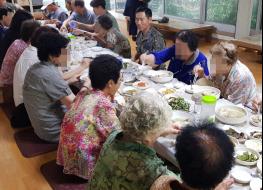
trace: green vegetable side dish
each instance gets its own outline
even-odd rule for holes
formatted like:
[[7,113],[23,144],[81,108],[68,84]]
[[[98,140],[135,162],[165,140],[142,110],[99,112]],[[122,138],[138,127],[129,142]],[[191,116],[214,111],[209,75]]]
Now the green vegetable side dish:
[[258,157],[254,154],[249,152],[245,152],[241,155],[238,155],[237,158],[238,159],[242,161],[250,162],[254,162],[258,160]]
[[190,104],[185,101],[184,98],[178,97],[172,97],[170,98],[169,98],[168,102],[170,106],[171,106],[173,110],[180,110],[188,112],[190,111]]

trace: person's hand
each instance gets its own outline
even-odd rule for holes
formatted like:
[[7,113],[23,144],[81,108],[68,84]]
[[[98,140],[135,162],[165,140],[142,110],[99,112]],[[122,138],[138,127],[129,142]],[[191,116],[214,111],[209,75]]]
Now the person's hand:
[[85,33],[85,31],[78,29],[77,30],[76,28],[72,30],[72,34],[73,34],[77,36],[84,35]]
[[140,61],[143,65],[147,63],[147,54],[145,53],[140,56]]
[[83,60],[81,62],[80,66],[84,69],[85,69],[89,68],[90,64],[92,60],[92,59],[87,58],[83,58]]
[[68,30],[66,26],[64,25],[62,25],[60,29],[61,32],[64,33],[68,33]]
[[169,135],[176,135],[180,133],[181,131],[180,127],[178,125],[174,124],[170,125],[172,126],[166,128],[162,131],[161,136],[164,136],[162,137]]
[[233,183],[234,183],[234,179],[233,178],[229,178],[227,179],[226,179],[217,186],[214,190],[229,190]]
[[198,78],[203,78],[205,75],[204,70],[200,65],[196,65],[193,70],[193,73],[194,75],[200,77]]

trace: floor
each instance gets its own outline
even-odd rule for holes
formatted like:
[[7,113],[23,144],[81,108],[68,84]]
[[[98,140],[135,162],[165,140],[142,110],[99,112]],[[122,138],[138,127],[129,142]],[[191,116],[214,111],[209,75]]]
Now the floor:
[[[1,154],[0,159],[0,190],[50,190],[51,188],[42,176],[40,172],[40,166],[45,163],[56,158],[56,152],[52,152],[44,155],[28,159],[23,157],[19,151],[13,137],[15,130],[11,128],[8,120],[0,106],[0,150]],[[260,87],[262,83],[262,61],[256,53],[243,50],[240,50],[240,59],[250,68],[254,75],[256,79]],[[211,47],[215,42],[211,44],[202,42],[200,46],[201,51],[208,54]],[[132,43],[133,55],[135,48],[134,42],[130,42]],[[172,44],[172,41],[168,41],[167,44],[168,46]],[[122,27],[126,25],[121,24]],[[124,28],[121,30],[125,30]]]

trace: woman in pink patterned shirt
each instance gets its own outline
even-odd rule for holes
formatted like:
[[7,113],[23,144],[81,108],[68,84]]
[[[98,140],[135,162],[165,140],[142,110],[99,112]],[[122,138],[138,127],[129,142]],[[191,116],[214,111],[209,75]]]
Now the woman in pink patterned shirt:
[[115,58],[109,55],[103,55],[93,60],[90,66],[89,74],[93,90],[82,91],[78,94],[70,110],[66,113],[61,127],[61,131],[58,151],[57,154],[57,164],[64,166],[64,173],[74,175],[86,179],[90,179],[101,149],[108,135],[115,129],[119,129],[119,121],[116,115],[116,111],[112,102],[115,94],[120,86],[120,71],[122,67],[121,63]]
[[15,66],[20,56],[27,47],[28,47],[30,39],[33,33],[40,25],[37,21],[31,20],[26,20],[28,21],[24,21],[21,27],[21,39],[18,39],[14,41],[8,49],[4,58],[0,73],[0,86],[11,85],[13,84],[13,77]]

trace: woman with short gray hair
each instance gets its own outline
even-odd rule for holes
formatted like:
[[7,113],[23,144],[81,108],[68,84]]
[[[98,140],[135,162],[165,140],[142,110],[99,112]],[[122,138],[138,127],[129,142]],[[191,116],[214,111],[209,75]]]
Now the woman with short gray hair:
[[123,189],[130,190],[140,190],[149,189],[154,181],[161,175],[165,174],[169,175],[174,174],[167,169],[162,160],[158,158],[153,148],[152,148],[157,138],[169,134],[176,134],[179,132],[177,128],[172,126],[170,121],[172,111],[166,101],[157,94],[152,94],[145,92],[137,95],[128,102],[120,116],[121,124],[123,131],[114,131],[108,138],[103,147],[96,165],[94,173],[89,185],[89,189],[95,190],[106,189],[110,189],[119,190]]

